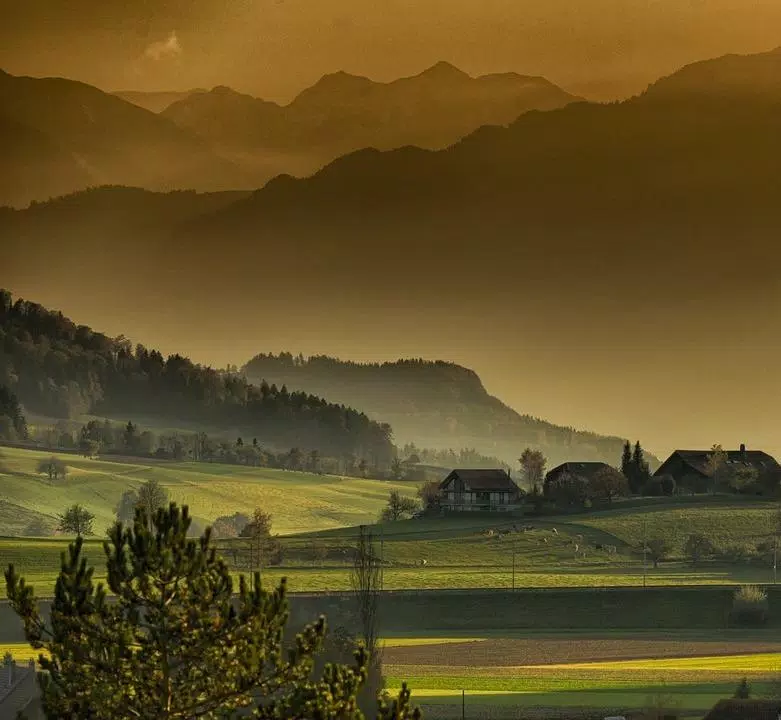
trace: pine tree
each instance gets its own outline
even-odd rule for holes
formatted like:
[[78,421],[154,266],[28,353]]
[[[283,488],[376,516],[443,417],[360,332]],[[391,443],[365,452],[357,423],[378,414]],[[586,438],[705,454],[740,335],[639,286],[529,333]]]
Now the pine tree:
[[[284,579],[274,592],[262,591],[257,573],[251,585],[241,576],[238,595],[234,594],[230,570],[211,545],[209,529],[198,541],[186,539],[191,520],[187,508],[174,505],[158,510],[151,526],[142,509],[138,509],[131,528],[116,523],[105,542],[108,588],[92,584],[93,570],[82,555],[83,540],[77,539],[63,555],[61,571],[56,584],[50,624],[41,616],[32,589],[10,564],[5,574],[9,601],[23,622],[27,639],[34,648],[47,651],[39,656],[42,672],[39,677],[44,715],[49,719],[184,720],[224,718],[243,708],[251,712],[250,717],[267,719],[304,718],[359,720],[356,696],[367,675],[368,659],[365,649],[357,649],[355,666],[329,664],[319,679],[312,678],[314,655],[321,649],[325,633],[325,618],[304,628],[288,651],[283,645],[288,613]],[[383,720],[419,718],[419,711],[411,709],[406,687],[395,703],[380,703],[379,715]]]
[[621,462],[621,472],[629,479],[630,479],[632,463],[632,450],[630,442],[627,440],[624,445]]

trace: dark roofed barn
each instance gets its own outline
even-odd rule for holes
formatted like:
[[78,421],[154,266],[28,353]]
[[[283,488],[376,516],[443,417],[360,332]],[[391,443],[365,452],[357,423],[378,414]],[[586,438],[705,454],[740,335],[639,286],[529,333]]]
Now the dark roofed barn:
[[440,484],[442,508],[447,511],[504,511],[513,509],[519,495],[519,488],[506,471],[501,469],[453,469]]
[[546,485],[557,480],[564,474],[585,478],[587,480],[593,478],[596,474],[605,469],[615,470],[611,466],[603,462],[589,462],[567,462],[553,468],[546,474],[545,481]]
[[[674,478],[677,486],[686,487],[700,491],[707,489],[713,482],[713,474],[708,465],[708,459],[713,450],[675,450],[654,473],[654,477],[670,476]],[[747,450],[745,445],[741,445],[740,449],[726,451],[727,459],[727,465],[736,468],[741,467],[754,469],[760,478],[766,477],[771,474],[781,472],[781,467],[773,457],[764,451],[754,450]]]

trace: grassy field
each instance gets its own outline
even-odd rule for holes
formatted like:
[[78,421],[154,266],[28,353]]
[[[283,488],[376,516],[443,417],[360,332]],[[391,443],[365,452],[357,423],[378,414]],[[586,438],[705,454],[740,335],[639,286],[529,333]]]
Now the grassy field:
[[199,525],[205,526],[219,516],[242,512],[249,513],[259,505],[272,514],[274,532],[286,534],[374,522],[392,489],[397,489],[406,494],[414,494],[416,489],[408,484],[319,475],[278,470],[206,463],[153,461],[120,461],[104,459],[87,459],[74,455],[60,455],[68,467],[68,476],[64,481],[53,483],[35,471],[39,460],[50,457],[51,453],[0,447],[0,535],[20,535],[33,518],[39,517],[52,524],[68,504],[81,503],[96,515],[95,530],[100,535],[113,522],[115,509],[122,493],[152,479],[157,480],[177,503],[189,505],[192,516]]
[[[751,652],[752,641],[722,633],[709,639],[700,638],[681,640],[651,634],[640,638],[617,633],[598,635],[570,633],[567,637],[536,635],[511,639],[472,639],[459,644],[457,638],[408,638],[401,644],[388,640],[384,654],[389,687],[397,688],[406,680],[428,717],[460,717],[462,701],[466,717],[518,717],[519,710],[544,712],[553,709],[602,709],[607,715],[656,706],[677,710],[691,717],[701,717],[718,699],[731,696],[742,676],[749,679],[754,695],[771,693],[781,670],[781,637],[769,642],[767,634],[755,647],[775,652]],[[573,656],[591,658],[590,662],[573,662]],[[615,660],[620,655],[635,655],[634,660]]]
[[[541,717],[552,710],[598,708],[609,714],[654,706],[677,710],[691,717],[701,717],[718,699],[731,696],[742,676],[748,678],[755,696],[771,693],[781,672],[781,634],[749,631],[739,633],[684,633],[675,638],[659,633],[633,634],[622,633],[516,634],[513,638],[432,636],[385,639],[384,662],[388,688],[395,689],[406,681],[413,690],[413,700],[422,706],[426,717],[460,717],[462,700],[467,718],[508,718],[537,713]],[[19,661],[37,657],[37,653],[24,644],[0,644],[0,653],[11,652]],[[615,659],[632,655],[632,660]]]
[[[772,582],[772,571],[767,563],[706,563],[694,568],[682,561],[679,550],[686,532],[704,532],[717,545],[758,542],[768,537],[776,512],[772,504],[748,500],[702,497],[617,503],[615,509],[546,519],[471,516],[404,521],[374,528],[385,566],[385,589],[427,588],[636,587],[646,585],[729,585]],[[198,530],[219,516],[261,507],[272,513],[273,532],[282,534],[283,557],[281,566],[265,570],[269,582],[286,575],[294,592],[349,589],[349,557],[356,538],[356,524],[374,522],[392,488],[412,496],[416,488],[408,484],[214,464],[145,461],[91,460],[72,455],[62,456],[69,467],[68,479],[53,484],[34,471],[38,462],[50,454],[0,447],[0,537],[0,566],[13,562],[43,595],[50,594],[59,566],[59,555],[67,546],[68,538],[18,538],[33,519],[42,518],[51,524],[67,505],[80,502],[96,515],[95,529],[98,538],[113,519],[114,509],[123,491],[153,478],[162,483],[174,501],[189,505]],[[676,540],[677,557],[656,569],[644,567],[636,548],[643,534],[663,534]],[[98,541],[88,541],[86,550],[100,578],[104,557]],[[240,542],[222,541],[222,552],[240,570],[245,569],[237,555]]]

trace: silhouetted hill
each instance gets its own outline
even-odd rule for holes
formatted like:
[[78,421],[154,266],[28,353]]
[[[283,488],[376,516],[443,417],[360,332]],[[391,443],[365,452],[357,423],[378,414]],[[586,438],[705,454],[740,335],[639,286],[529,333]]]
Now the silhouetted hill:
[[180,128],[170,120],[85,84],[60,78],[17,77],[0,71],[0,103],[3,115],[4,143],[13,148],[13,154],[4,154],[2,172],[5,177],[19,177],[25,183],[0,197],[0,204],[21,204],[80,189],[89,185],[116,184],[136,185],[154,189],[196,188],[203,189],[220,189],[251,186],[245,173],[230,162],[217,156],[205,141]]
[[[740,240],[741,262],[750,267],[758,287],[770,281],[768,256],[778,244],[771,240],[781,225],[781,207],[776,201],[777,167],[781,157],[776,135],[781,109],[773,94],[735,99],[679,93],[663,101],[652,93],[614,105],[576,103],[548,112],[527,112],[508,127],[484,127],[440,153],[407,147],[387,152],[364,150],[340,158],[309,179],[281,178],[194,227],[182,230],[182,238],[229,236],[250,241],[256,249],[273,240],[281,261],[313,253],[321,258],[320,270],[336,281],[349,277],[351,287],[378,290],[365,254],[368,241],[373,248],[392,248],[393,257],[411,259],[397,276],[416,293],[432,281],[432,270],[438,270],[440,300],[485,297],[484,286],[505,297],[510,282],[517,293],[550,295],[553,282],[558,292],[589,291],[591,299],[623,297],[623,303],[642,302],[662,292],[690,292],[697,284],[690,279],[713,273],[714,283],[726,281],[732,271],[730,249]],[[636,282],[638,247],[643,247],[665,267],[651,282]],[[766,56],[757,56],[756,60],[759,74],[765,71]],[[534,268],[518,279],[521,267]]]
[[781,47],[772,51],[748,56],[734,54],[690,64],[670,76],[661,79],[651,85],[644,95],[646,99],[661,100],[683,95],[689,98],[702,97],[729,99],[735,102],[750,101],[758,99],[781,101]]
[[410,442],[438,449],[458,447],[475,448],[478,452],[497,456],[514,467],[522,450],[528,446],[542,450],[548,459],[550,467],[570,459],[601,460],[616,465],[620,460],[624,440],[558,426],[527,415],[521,415],[487,393],[475,371],[443,361],[404,360],[373,364],[348,362],[325,356],[305,358],[284,353],[277,356],[260,354],[249,361],[242,370],[252,382],[266,381],[323,395],[352,406],[359,405],[373,418],[381,418],[393,426],[397,445]]
[[187,91],[137,91],[129,90],[112,92],[112,94],[117,96],[126,101],[155,113],[159,113],[175,102],[182,100],[197,92],[205,92],[204,88],[197,88]]
[[4,351],[0,357],[0,384],[15,394],[27,411],[64,419],[93,413],[120,419],[139,415],[165,422],[183,422],[256,436],[263,446],[283,450],[295,447],[318,450],[336,457],[351,453],[367,459],[372,466],[386,467],[393,453],[390,427],[369,420],[364,414],[303,392],[290,392],[283,386],[249,384],[242,378],[199,365],[176,353],[165,358],[159,351],[132,344],[125,337],[109,338],[38,304],[15,298],[7,291],[0,288],[0,339]]
[[473,78],[448,63],[441,62],[418,75],[383,83],[342,72],[327,75],[301,93],[286,107],[220,87],[208,92],[194,93],[167,108],[162,114],[247,161],[247,155],[255,157],[258,163],[265,157],[270,169],[297,174],[314,169],[343,154],[366,147],[389,149],[410,145],[434,149],[448,146],[482,125],[501,125],[509,123],[528,110],[560,107],[577,99],[543,78],[523,76],[511,73]]

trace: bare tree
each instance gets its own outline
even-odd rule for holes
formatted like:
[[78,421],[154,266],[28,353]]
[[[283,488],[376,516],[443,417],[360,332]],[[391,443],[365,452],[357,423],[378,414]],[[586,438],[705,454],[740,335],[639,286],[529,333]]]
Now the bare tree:
[[373,533],[367,527],[362,525],[359,529],[358,541],[355,549],[353,565],[350,578],[352,588],[356,596],[357,612],[364,643],[372,658],[376,657],[379,640],[379,595],[381,579],[381,560],[374,547]]
[[545,473],[546,459],[541,451],[532,449],[527,447],[523,452],[519,460],[524,480],[530,492],[536,487],[541,486],[544,479]]
[[379,614],[379,601],[381,585],[381,560],[375,549],[372,531],[362,524],[359,529],[359,534],[350,575],[351,586],[355,595],[357,615],[362,639],[369,656],[369,676],[366,687],[368,693],[373,695],[370,701],[374,702],[382,683],[382,663],[379,644],[380,621]]

